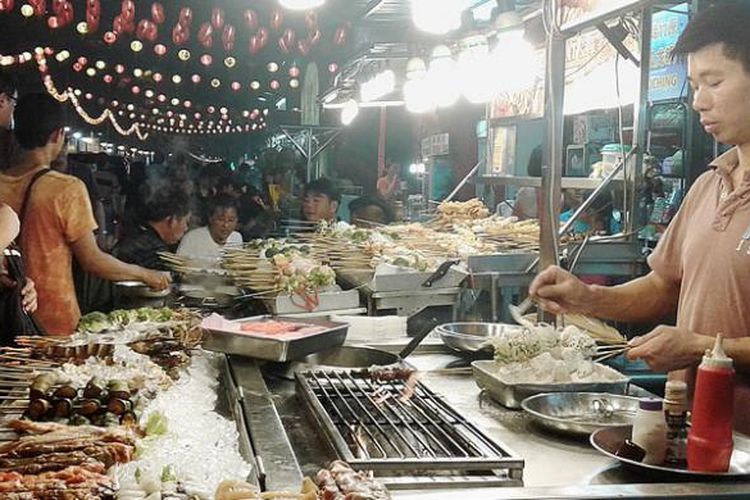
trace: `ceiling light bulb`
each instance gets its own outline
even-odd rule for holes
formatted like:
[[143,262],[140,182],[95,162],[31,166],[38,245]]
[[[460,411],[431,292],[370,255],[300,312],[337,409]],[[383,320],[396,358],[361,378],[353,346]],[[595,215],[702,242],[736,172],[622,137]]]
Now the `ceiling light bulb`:
[[137,40],[133,40],[130,45],[132,51],[135,52],[140,52],[143,48],[143,44],[141,41]]
[[314,9],[322,6],[325,4],[325,0],[279,0],[279,3],[284,7],[291,10],[305,10]]

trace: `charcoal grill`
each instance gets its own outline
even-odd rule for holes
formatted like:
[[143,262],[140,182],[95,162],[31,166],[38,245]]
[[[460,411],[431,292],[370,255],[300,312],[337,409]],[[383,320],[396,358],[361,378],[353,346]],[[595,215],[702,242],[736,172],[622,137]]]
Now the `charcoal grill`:
[[319,370],[302,371],[296,374],[298,392],[337,455],[358,470],[373,471],[390,489],[417,487],[522,486],[524,461],[488,436],[454,409],[442,398],[422,383],[417,383],[410,398],[403,397],[408,391],[406,382],[402,380],[382,382],[374,380],[364,371]]

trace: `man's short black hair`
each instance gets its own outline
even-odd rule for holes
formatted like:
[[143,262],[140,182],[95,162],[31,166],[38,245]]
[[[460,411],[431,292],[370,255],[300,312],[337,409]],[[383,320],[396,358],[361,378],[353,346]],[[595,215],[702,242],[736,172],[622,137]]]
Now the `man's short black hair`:
[[16,81],[12,74],[6,71],[0,71],[0,94],[4,94],[11,97],[16,98],[17,90],[17,86]]
[[369,206],[374,206],[381,209],[383,211],[386,223],[390,223],[394,221],[393,211],[387,202],[387,201],[380,197],[376,196],[362,196],[351,201],[348,206],[349,210],[352,215],[356,212]]
[[310,194],[326,195],[331,201],[340,202],[341,200],[341,194],[330,179],[323,177],[309,183],[305,187],[303,196]]
[[210,199],[208,206],[208,214],[209,218],[218,212],[222,212],[226,210],[233,209],[239,214],[239,209],[238,204],[234,197],[224,194],[219,194]]
[[741,2],[726,2],[718,3],[699,12],[691,20],[679,38],[672,52],[672,56],[680,58],[714,44],[723,44],[723,49],[726,56],[741,63],[745,71],[750,75],[750,31],[747,26],[750,21],[750,3],[746,0]]
[[190,198],[181,188],[168,186],[152,190],[145,200],[144,218],[149,222],[158,222],[166,219],[170,217],[182,218],[191,213],[191,202]]
[[46,146],[52,133],[65,127],[66,117],[64,106],[46,93],[32,93],[25,95],[19,99],[14,111],[15,135],[20,146],[27,151]]

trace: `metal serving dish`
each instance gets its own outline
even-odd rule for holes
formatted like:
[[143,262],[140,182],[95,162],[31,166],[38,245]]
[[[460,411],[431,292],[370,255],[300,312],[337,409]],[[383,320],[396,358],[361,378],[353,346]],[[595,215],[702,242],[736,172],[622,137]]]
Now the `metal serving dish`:
[[[448,347],[456,351],[464,353],[475,353],[485,349],[484,344],[488,339],[502,335],[508,331],[523,330],[522,326],[496,323],[463,322],[465,323],[454,323],[444,324],[436,327],[434,331],[439,335],[443,343]],[[487,349],[491,352],[491,347],[487,345]]]
[[309,354],[342,345],[345,341],[348,328],[348,324],[334,322],[317,318],[307,318],[303,320],[287,317],[275,317],[269,315],[236,320],[237,323],[256,322],[271,320],[277,320],[325,327],[324,331],[295,339],[289,339],[253,336],[234,332],[207,328],[203,347],[209,350],[278,362],[286,362],[302,358]]
[[310,354],[277,368],[279,376],[288,380],[294,380],[297,372],[307,371],[315,369],[322,369],[332,371],[350,371],[354,369],[364,369],[373,366],[398,366],[411,367],[399,355],[385,351],[363,346],[353,346],[345,345]]
[[723,473],[706,473],[690,471],[684,468],[676,468],[672,467],[646,464],[618,456],[615,454],[626,440],[632,437],[632,425],[610,428],[605,428],[595,431],[590,438],[590,442],[595,449],[613,459],[618,461],[624,466],[636,472],[659,480],[694,481],[711,480],[715,481],[726,480],[736,480],[750,478],[750,438],[737,433],[734,434],[734,449],[731,459],[729,472]]
[[505,382],[495,372],[496,361],[473,361],[472,366],[473,374],[478,386],[489,394],[495,400],[507,408],[520,409],[522,401],[531,396],[543,393],[578,392],[597,392],[617,394],[626,394],[629,382],[629,378],[609,367],[597,363],[595,369],[604,377],[616,377],[616,380],[604,382],[590,383],[578,383],[516,384]]
[[638,405],[638,399],[634,397],[604,393],[578,392],[565,392],[563,393],[544,393],[529,397],[522,401],[522,408],[533,417],[537,423],[551,430],[572,435],[587,436],[599,429],[632,424]]

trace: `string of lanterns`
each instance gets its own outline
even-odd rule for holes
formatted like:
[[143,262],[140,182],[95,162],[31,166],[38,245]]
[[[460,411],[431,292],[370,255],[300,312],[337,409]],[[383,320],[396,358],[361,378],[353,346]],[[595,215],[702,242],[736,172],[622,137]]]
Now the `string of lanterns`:
[[[102,36],[103,41],[109,46],[127,38],[131,39],[130,48],[135,52],[143,51],[144,43],[156,43],[162,33],[169,33],[173,46],[185,46],[190,40],[194,29],[197,43],[208,50],[219,44],[225,52],[233,52],[238,42],[238,27],[228,21],[225,10],[217,6],[211,10],[209,18],[199,24],[191,7],[181,7],[173,24],[168,22],[163,5],[158,1],[152,3],[145,16],[138,21],[136,15],[136,2],[132,0],[121,0],[120,13],[114,16],[109,29]],[[241,24],[249,33],[247,52],[255,57],[271,45],[271,36],[275,37],[275,46],[284,54],[298,53],[307,57],[323,40],[323,34],[319,25],[317,13],[313,9],[322,5],[325,0],[284,0],[281,5],[294,10],[309,9],[304,15],[304,27],[307,31],[301,34],[284,24],[285,18],[284,9],[276,8],[270,13],[268,26],[262,25],[260,13],[250,8],[244,9]],[[75,24],[76,31],[82,35],[94,35],[103,26],[101,0],[86,0],[85,17]],[[75,23],[75,12],[72,0],[52,0],[52,12],[47,19],[47,26],[54,31]],[[28,0],[20,9],[22,16],[43,18],[48,14],[45,0]],[[334,30],[330,40],[335,46],[344,46],[350,40],[351,23],[341,23]],[[12,0],[0,0],[0,13],[11,13],[16,3]],[[154,45],[156,55],[165,55],[168,50],[164,43]]]

